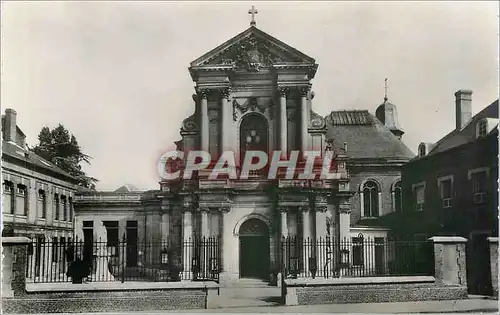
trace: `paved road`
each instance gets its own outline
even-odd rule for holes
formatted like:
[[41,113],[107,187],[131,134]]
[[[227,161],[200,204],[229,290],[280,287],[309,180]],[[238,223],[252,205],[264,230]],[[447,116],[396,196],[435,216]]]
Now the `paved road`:
[[[182,310],[164,311],[140,312],[143,314],[161,314],[184,313],[338,313],[358,313],[387,314],[391,313],[395,314],[422,313],[426,314],[451,313],[457,313],[498,314],[498,301],[490,299],[469,299],[465,300],[445,301],[430,301],[408,302],[386,303],[335,304],[336,305],[316,305],[294,306],[264,306],[242,307],[230,307],[215,309],[203,310]],[[100,313],[109,315],[116,314],[137,314],[137,311],[132,313]]]

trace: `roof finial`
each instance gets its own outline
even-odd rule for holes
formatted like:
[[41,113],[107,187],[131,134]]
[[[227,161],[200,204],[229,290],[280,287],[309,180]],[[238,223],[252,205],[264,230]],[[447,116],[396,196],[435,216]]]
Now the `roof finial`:
[[385,80],[385,85],[384,89],[385,87],[385,92],[384,101],[387,101],[388,100],[387,93],[388,87],[387,83],[388,79],[386,77]]
[[256,25],[255,18],[255,14],[259,13],[258,12],[253,5],[252,7],[248,12],[248,14],[251,14],[252,16],[250,24],[251,26],[255,26]]

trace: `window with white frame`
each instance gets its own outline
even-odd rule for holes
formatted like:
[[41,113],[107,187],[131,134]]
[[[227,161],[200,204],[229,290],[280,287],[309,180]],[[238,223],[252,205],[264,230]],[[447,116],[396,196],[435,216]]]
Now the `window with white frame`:
[[473,202],[476,204],[481,204],[486,202],[487,183],[488,179],[488,173],[486,169],[477,169],[470,172],[470,178],[472,185]]
[[425,202],[425,184],[423,183],[415,185],[414,185],[413,189],[414,193],[415,204],[415,208],[417,211],[421,211],[424,210]]
[[438,179],[438,185],[441,199],[442,207],[443,208],[450,208],[452,205],[451,200],[452,202],[453,194],[453,177],[451,176],[447,176]]
[[379,217],[379,187],[377,183],[373,180],[369,180],[363,184],[361,194],[362,192],[363,200],[362,206],[363,208],[363,217]]

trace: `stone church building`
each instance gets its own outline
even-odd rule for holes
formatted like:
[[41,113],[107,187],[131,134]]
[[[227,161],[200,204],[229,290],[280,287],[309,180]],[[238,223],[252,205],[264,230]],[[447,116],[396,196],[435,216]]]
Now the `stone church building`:
[[[177,149],[186,152],[197,150],[209,151],[215,161],[223,151],[232,151],[242,158],[247,150],[281,151],[289,154],[291,150],[333,152],[335,179],[302,180],[297,178],[269,180],[264,172],[255,172],[247,179],[209,179],[206,172],[201,171],[191,180],[160,181],[160,190],[141,192],[123,189],[113,192],[81,192],[75,198],[76,221],[89,231],[102,219],[108,229],[108,239],[124,239],[135,246],[126,253],[132,264],[157,265],[161,259],[161,247],[146,252],[140,249],[140,244],[163,241],[182,252],[184,271],[189,271],[191,264],[182,243],[188,239],[213,236],[219,239],[218,261],[221,281],[229,281],[244,277],[269,279],[275,274],[283,254],[279,249],[282,236],[292,236],[302,239],[332,238],[336,239],[369,238],[387,238],[389,230],[358,223],[401,210],[401,167],[415,155],[401,141],[403,131],[398,121],[396,107],[386,99],[376,108],[375,115],[366,110],[334,111],[323,117],[314,111],[314,94],[311,82],[319,68],[314,59],[260,30],[253,21],[249,28],[190,63],[189,72],[195,84],[192,107],[194,112],[182,122],[180,130],[181,140],[176,142]],[[308,253],[299,258],[304,269],[308,268]],[[241,167],[241,160],[237,159],[237,167]]]

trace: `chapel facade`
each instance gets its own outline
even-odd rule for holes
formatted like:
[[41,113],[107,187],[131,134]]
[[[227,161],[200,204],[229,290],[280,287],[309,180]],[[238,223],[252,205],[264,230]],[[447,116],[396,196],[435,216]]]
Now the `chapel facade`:
[[[152,247],[145,253],[138,244],[159,242],[177,249],[182,258],[185,274],[190,272],[192,256],[183,244],[190,239],[215,238],[219,240],[216,256],[221,282],[245,278],[275,279],[287,255],[299,256],[300,270],[308,270],[309,256],[320,253],[283,253],[282,240],[289,237],[302,240],[333,239],[342,240],[370,236],[385,239],[390,231],[381,227],[359,225],[363,218],[369,220],[396,210],[401,202],[400,185],[400,168],[414,155],[401,141],[403,132],[398,123],[395,107],[385,99],[374,116],[367,111],[335,111],[323,118],[313,110],[314,93],[311,82],[318,68],[315,60],[257,28],[253,21],[249,28],[190,63],[189,71],[195,85],[193,97],[193,114],[184,120],[180,129],[181,139],[175,143],[177,150],[187,153],[194,150],[209,152],[212,159],[216,162],[224,151],[235,153],[238,172],[246,151],[256,150],[267,152],[270,160],[273,151],[287,152],[282,156],[286,161],[292,151],[318,151],[322,157],[330,153],[334,158],[329,172],[335,174],[332,179],[299,179],[297,175],[288,180],[279,169],[277,179],[269,180],[265,171],[251,173],[249,179],[208,178],[209,170],[197,172],[194,178],[160,181],[160,190],[146,191],[84,192],[75,197],[76,224],[90,230],[97,225],[96,220],[102,220],[108,228],[108,238],[123,239],[132,244],[124,255],[135,264],[155,266],[161,262],[161,247]],[[336,271],[340,260],[338,249],[327,250],[330,269]],[[182,171],[185,160],[168,160],[169,166]],[[298,163],[296,175],[303,170],[304,164]]]

